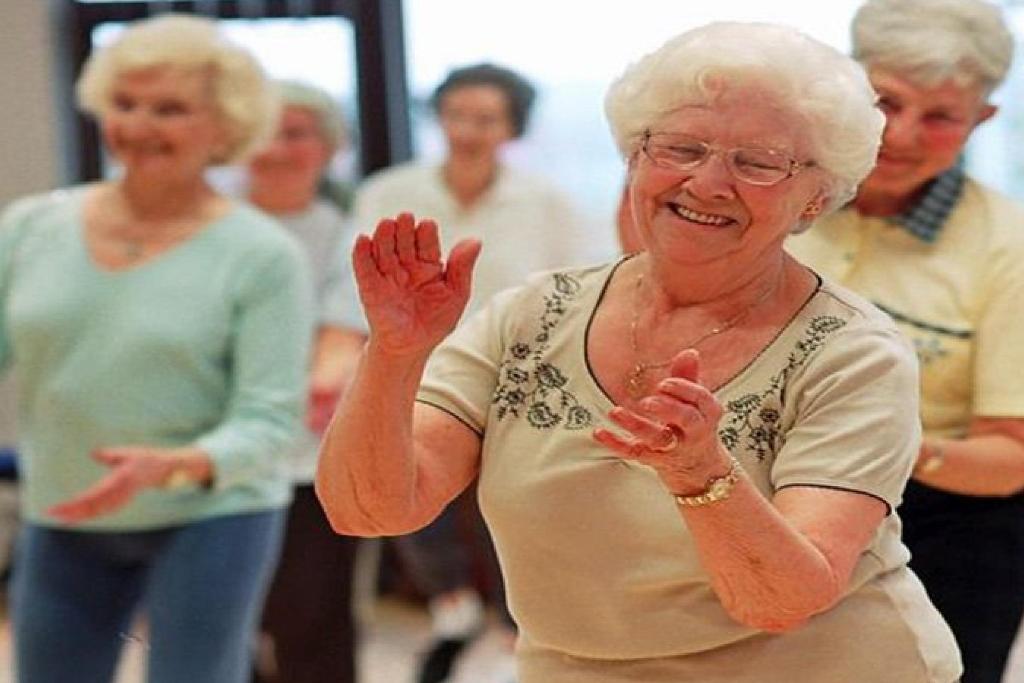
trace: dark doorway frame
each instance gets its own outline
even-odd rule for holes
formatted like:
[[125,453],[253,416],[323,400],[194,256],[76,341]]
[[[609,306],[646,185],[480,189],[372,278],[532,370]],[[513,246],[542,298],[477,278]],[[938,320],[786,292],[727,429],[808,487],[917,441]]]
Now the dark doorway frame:
[[72,141],[67,170],[70,183],[99,179],[102,171],[100,132],[94,122],[75,108],[74,84],[91,49],[91,36],[96,27],[106,22],[133,21],[166,11],[200,14],[220,19],[338,17],[351,22],[354,33],[359,114],[360,168],[364,174],[411,158],[411,137],[405,59],[402,0],[185,0],[106,2],[82,2],[63,0],[57,6],[58,35],[67,36],[58,59],[63,76],[60,80],[61,101],[65,103],[65,129]]

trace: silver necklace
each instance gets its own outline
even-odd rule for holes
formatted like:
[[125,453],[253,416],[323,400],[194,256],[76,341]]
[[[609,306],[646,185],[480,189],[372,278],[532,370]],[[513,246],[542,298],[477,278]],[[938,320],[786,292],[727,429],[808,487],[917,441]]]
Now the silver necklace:
[[[676,354],[666,360],[655,362],[647,362],[640,358],[637,329],[639,320],[640,302],[640,292],[643,281],[643,272],[637,278],[634,293],[634,303],[630,328],[630,341],[635,362],[626,379],[626,391],[633,398],[639,398],[647,394],[647,383],[646,376],[648,372],[668,367],[674,359]],[[774,288],[770,286],[753,302],[745,308],[715,327],[693,339],[679,345],[679,349],[694,348],[708,339],[732,328],[747,316],[754,309],[765,301]]]

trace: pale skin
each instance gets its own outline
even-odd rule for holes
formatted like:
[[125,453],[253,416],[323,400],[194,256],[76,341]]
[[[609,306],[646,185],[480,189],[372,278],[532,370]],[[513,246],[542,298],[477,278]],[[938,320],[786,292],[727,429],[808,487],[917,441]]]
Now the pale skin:
[[[915,202],[923,189],[934,177],[954,164],[974,130],[996,113],[996,107],[987,102],[984,94],[978,87],[947,82],[932,86],[918,85],[885,68],[871,68],[869,74],[873,85],[880,95],[880,105],[888,120],[878,164],[861,186],[854,203],[860,213],[875,216],[897,215]],[[983,496],[1008,496],[1024,490],[1024,418],[978,415],[971,420],[966,437],[959,439],[926,438],[920,452],[914,478],[930,486],[954,493]],[[939,446],[945,454],[940,468],[930,472],[921,467],[936,451]]]
[[[814,277],[780,251],[784,236],[815,200],[821,184],[811,174],[786,188],[738,188],[719,160],[710,161],[686,178],[650,175],[645,161],[633,158],[631,180],[642,207],[636,213],[649,252],[620,267],[593,322],[587,352],[596,376],[618,405],[608,416],[622,431],[594,430],[596,445],[654,468],[669,491],[685,495],[705,491],[708,480],[728,471],[729,459],[716,434],[722,409],[712,390],[751,358],[807,298],[814,286]],[[459,420],[438,409],[414,402],[428,354],[454,327],[468,298],[472,267],[481,247],[477,241],[460,242],[443,262],[434,224],[405,215],[381,222],[372,238],[361,236],[352,257],[371,332],[356,375],[326,434],[315,485],[333,527],[341,533],[372,536],[408,533],[427,524],[475,478],[480,466],[481,438]],[[679,508],[722,605],[736,621],[769,631],[791,630],[835,603],[843,595],[854,567],[887,512],[884,502],[860,493],[804,487],[784,488],[768,500],[742,475],[729,498],[702,508]],[[641,271],[647,275],[653,302],[642,309],[660,324],[643,328],[666,331],[644,349],[674,348],[675,358],[639,400],[627,397],[621,381],[630,367],[620,350],[629,319],[635,279]],[[720,319],[738,306],[761,298],[766,285],[773,289],[755,322],[720,335],[699,354],[670,346],[679,337],[672,325]],[[680,242],[680,228],[700,235],[700,226],[680,226],[681,218],[667,208],[680,200],[691,210],[720,212],[732,221],[713,236],[711,248],[703,252],[704,272],[669,267],[690,251],[690,233]],[[703,275],[741,261],[746,277],[712,279],[728,285],[715,289]],[[679,433],[679,447],[665,454],[650,450],[662,443],[666,425]],[[743,115],[732,110],[700,117],[709,134],[715,121],[737,122]],[[754,124],[744,134],[757,135]]]
[[[97,267],[112,271],[130,269],[155,258],[194,235],[230,209],[230,202],[213,191],[203,179],[203,172],[223,150],[228,135],[212,98],[208,72],[167,66],[127,72],[116,77],[109,106],[100,119],[106,145],[125,170],[119,179],[95,185],[85,199],[85,242]],[[53,505],[47,512],[58,520],[74,524],[117,511],[145,489],[164,486],[173,478],[183,478],[197,485],[208,485],[216,475],[210,455],[194,445],[163,447],[141,444],[113,444],[94,450],[90,456],[110,470],[92,486],[68,500]],[[139,245],[138,250],[126,251],[125,244]]]

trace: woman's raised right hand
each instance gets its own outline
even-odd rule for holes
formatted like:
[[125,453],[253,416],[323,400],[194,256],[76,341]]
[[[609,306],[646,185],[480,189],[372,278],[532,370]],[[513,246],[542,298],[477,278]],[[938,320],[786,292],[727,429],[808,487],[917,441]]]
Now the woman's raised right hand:
[[402,213],[395,219],[381,219],[372,237],[361,235],[357,238],[353,252],[353,268],[370,330],[369,345],[390,354],[405,355],[429,352],[453,330],[468,302],[473,267],[481,249],[480,240],[463,240],[453,247],[446,263],[442,260],[437,224],[428,219],[417,222],[412,214]]

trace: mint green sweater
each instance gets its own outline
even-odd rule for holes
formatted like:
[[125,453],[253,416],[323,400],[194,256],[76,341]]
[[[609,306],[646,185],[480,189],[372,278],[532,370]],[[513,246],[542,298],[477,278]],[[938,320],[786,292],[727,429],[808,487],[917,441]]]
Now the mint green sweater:
[[290,492],[284,459],[290,441],[296,436],[304,404],[306,367],[312,326],[312,300],[306,265],[298,246],[274,221],[241,204],[194,236],[151,261],[127,270],[107,271],[97,266],[86,250],[81,219],[82,187],[23,199],[11,205],[0,218],[0,364],[15,369],[19,386],[18,443],[24,518],[35,523],[60,527],[44,510],[88,488],[107,472],[89,456],[95,448],[130,445],[198,445],[212,457],[216,480],[212,489],[146,490],[122,510],[75,527],[96,530],[138,530],[162,527],[220,515],[270,509],[286,504]]

